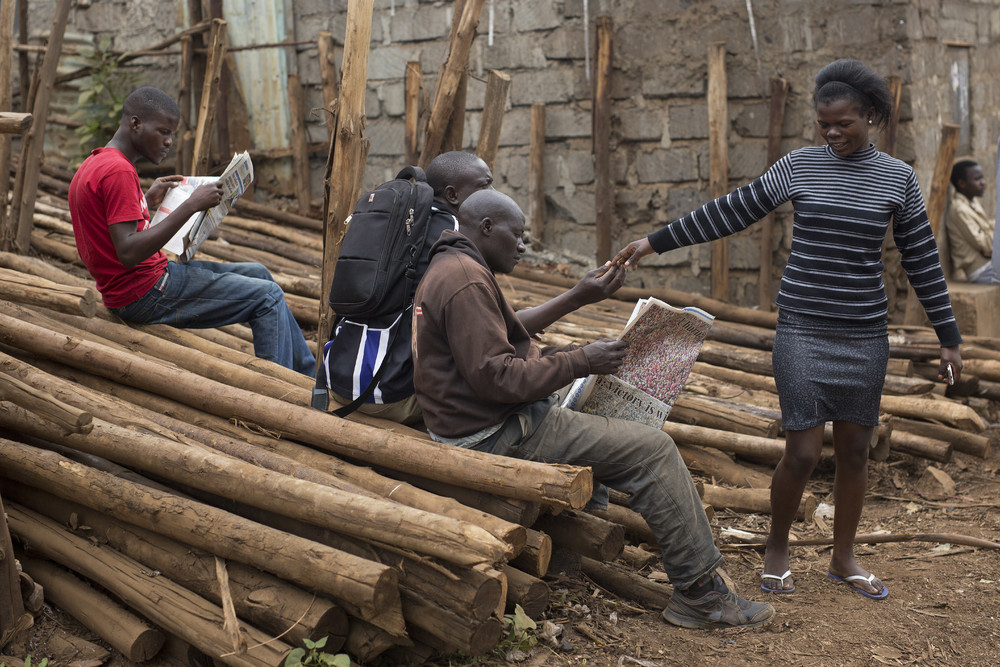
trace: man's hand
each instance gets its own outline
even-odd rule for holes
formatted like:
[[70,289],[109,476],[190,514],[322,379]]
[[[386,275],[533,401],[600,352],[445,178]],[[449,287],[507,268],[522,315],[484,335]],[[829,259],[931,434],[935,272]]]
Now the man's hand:
[[145,194],[147,205],[150,210],[155,210],[159,207],[168,191],[176,186],[183,180],[183,176],[179,175],[171,175],[157,178]]
[[613,295],[623,284],[626,277],[626,270],[622,267],[609,262],[604,265],[588,271],[573,289],[582,305],[599,302]]
[[617,253],[611,261],[614,266],[622,266],[628,269],[635,268],[639,260],[643,257],[652,253],[653,250],[647,238],[642,238],[629,244]]
[[223,190],[221,182],[217,182],[200,186],[194,190],[187,202],[196,212],[206,210],[215,206],[221,202],[223,194]]
[[605,375],[614,373],[620,367],[625,355],[628,344],[624,341],[612,339],[603,339],[584,345],[583,349],[589,361],[591,374]]

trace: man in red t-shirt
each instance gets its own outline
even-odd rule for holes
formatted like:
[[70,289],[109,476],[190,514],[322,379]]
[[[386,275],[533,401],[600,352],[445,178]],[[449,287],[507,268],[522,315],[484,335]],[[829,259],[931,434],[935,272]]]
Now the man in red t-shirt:
[[95,149],[74,175],[68,196],[78,253],[95,280],[105,305],[124,320],[141,324],[164,323],[183,328],[211,328],[234,323],[248,323],[253,331],[255,354],[312,377],[316,360],[285,302],[283,292],[263,265],[252,263],[229,264],[200,261],[183,263],[169,262],[161,249],[192,214],[219,204],[223,193],[219,184],[203,185],[156,226],[150,227],[149,207],[158,207],[167,191],[183,178],[178,175],[158,178],[144,196],[134,164],[141,157],[158,165],[170,150],[179,121],[179,110],[173,99],[157,88],[139,88],[125,100],[121,125],[106,147]]

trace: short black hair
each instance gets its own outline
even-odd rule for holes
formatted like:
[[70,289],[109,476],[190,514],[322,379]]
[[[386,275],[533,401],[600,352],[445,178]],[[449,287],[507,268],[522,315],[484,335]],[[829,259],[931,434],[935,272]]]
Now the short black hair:
[[435,197],[443,196],[445,188],[450,185],[455,186],[465,175],[466,171],[473,163],[481,158],[475,154],[462,151],[452,151],[440,154],[431,161],[425,171],[428,183],[433,189]]
[[957,188],[959,181],[966,179],[967,170],[979,164],[975,161],[966,159],[956,162],[953,166],[950,178],[950,181],[953,186]]
[[157,114],[179,118],[180,110],[175,100],[169,95],[157,88],[148,86],[139,88],[130,94],[123,103],[123,120],[135,116],[141,120],[145,120]]
[[848,59],[841,59],[824,66],[815,77],[816,86],[813,97],[816,106],[844,99],[851,100],[862,113],[874,109],[874,123],[883,130],[887,125],[892,111],[892,98],[886,81],[867,66],[858,60]]

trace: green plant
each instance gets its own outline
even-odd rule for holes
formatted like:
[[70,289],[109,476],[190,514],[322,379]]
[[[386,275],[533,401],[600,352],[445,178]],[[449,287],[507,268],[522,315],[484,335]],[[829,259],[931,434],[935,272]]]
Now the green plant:
[[528,651],[537,644],[537,639],[533,632],[537,627],[537,624],[526,614],[520,605],[515,605],[515,609],[514,614],[509,614],[504,616],[505,624],[510,625],[510,631],[508,637],[508,641],[511,648],[518,648],[524,651]]
[[[46,667],[48,663],[48,658],[44,658],[34,667]],[[29,654],[23,662],[24,667],[32,667],[31,662],[31,658]],[[0,661],[0,667],[6,667],[6,663]]]
[[92,71],[90,76],[84,80],[77,102],[77,109],[70,117],[82,123],[74,132],[79,136],[80,162],[94,148],[106,144],[114,134],[120,123],[124,101],[135,83],[135,75],[123,69],[116,55],[110,51],[110,37],[102,36],[94,50],[82,56]]
[[286,658],[283,667],[350,667],[351,663],[348,654],[332,654],[322,651],[329,637],[324,638],[314,641],[307,638],[303,639],[304,648],[300,647],[293,649]]

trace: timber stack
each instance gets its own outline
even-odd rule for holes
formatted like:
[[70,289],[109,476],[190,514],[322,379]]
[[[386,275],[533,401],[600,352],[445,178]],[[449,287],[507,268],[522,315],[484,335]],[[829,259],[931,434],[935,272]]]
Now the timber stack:
[[[254,356],[246,326],[200,331],[123,324],[100,305],[76,254],[65,196],[69,174],[46,167],[42,172],[30,244],[44,259],[0,252],[0,489],[12,533],[25,573],[44,586],[45,594],[132,660],[140,661],[178,644],[231,665],[277,665],[306,638],[330,637],[325,650],[343,649],[363,662],[385,654],[400,662],[423,659],[435,652],[485,654],[501,640],[504,616],[518,605],[536,619],[548,606],[547,576],[554,551],[606,589],[651,609],[664,606],[670,587],[637,573],[657,561],[653,535],[622,494],[613,493],[608,510],[583,511],[594,485],[589,469],[527,462],[436,444],[424,432],[357,414],[346,420],[308,408],[311,380]],[[767,513],[770,471],[783,452],[783,433],[770,365],[775,315],[669,290],[653,290],[652,295],[674,304],[700,306],[718,318],[666,426],[697,480],[706,510]],[[954,449],[985,458],[990,445],[982,418],[968,404],[968,397],[1000,398],[1000,340],[972,339],[962,348],[967,367],[961,384],[944,391],[936,378],[937,343],[929,329],[910,327],[891,331],[892,357],[871,457],[882,460],[894,453],[947,462]],[[260,261],[270,268],[304,330],[315,330],[318,320],[323,246],[319,220],[242,201],[198,256],[219,261]],[[643,290],[625,287],[616,299],[586,307],[550,327],[544,342],[558,344],[616,336]],[[516,308],[542,303],[575,281],[543,269],[521,269],[499,281]],[[819,499],[807,492],[798,517],[810,521]]]

